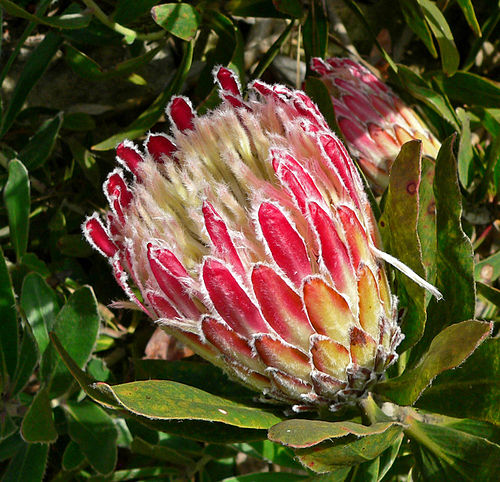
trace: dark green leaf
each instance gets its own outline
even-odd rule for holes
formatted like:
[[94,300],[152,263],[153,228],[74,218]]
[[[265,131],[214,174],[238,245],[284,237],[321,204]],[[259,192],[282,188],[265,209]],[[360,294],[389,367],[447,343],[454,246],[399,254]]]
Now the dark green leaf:
[[9,464],[6,471],[3,476],[2,482],[42,482],[47,462],[49,448],[49,444],[25,444],[16,454],[12,459]]
[[18,431],[14,431],[16,432],[7,437],[0,440],[0,462],[10,459],[25,445]]
[[39,360],[39,350],[37,344],[30,326],[29,325],[24,328],[23,338],[21,343],[18,363],[15,375],[12,381],[10,392],[12,396],[16,395],[25,387],[33,373],[34,370]]
[[[425,278],[420,242],[417,229],[419,214],[419,194],[422,149],[421,141],[410,141],[403,145],[402,149],[392,165],[390,175],[390,179],[383,213],[380,219],[379,224],[384,241],[388,239],[392,255],[404,263],[420,276]],[[403,321],[402,330],[405,336],[399,350],[404,351],[416,343],[421,337],[424,331],[426,319],[426,294],[424,289],[404,275],[397,273],[397,279],[404,288],[407,307],[408,311]]]
[[13,16],[23,18],[39,24],[50,26],[55,28],[68,29],[76,29],[83,28],[89,25],[92,17],[91,12],[81,13],[83,12],[75,13],[65,13],[59,16],[51,16],[44,17],[31,14],[19,6],[9,0],[0,0],[0,5],[4,8],[6,12]]
[[461,216],[462,210],[460,189],[458,183],[456,162],[452,152],[453,136],[444,142],[437,159],[434,182],[434,191],[436,202],[437,255],[436,260],[437,270],[436,285],[445,299],[441,301],[431,300],[428,308],[426,329],[423,337],[411,355],[414,363],[427,348],[434,337],[445,327],[453,323],[473,318],[475,311],[475,290],[473,272],[473,251],[471,243],[463,231],[461,223]]
[[383,480],[384,477],[389,471],[397,459],[398,457],[400,448],[404,438],[404,434],[401,434],[398,439],[380,455],[379,473],[378,480]]
[[44,165],[44,164],[51,154],[54,147],[61,127],[63,123],[63,114],[59,113],[55,117],[44,122],[38,130],[19,153],[19,157],[30,171],[37,169]]
[[54,32],[49,32],[28,58],[20,77],[17,82],[9,104],[2,120],[0,132],[0,136],[4,135],[10,128],[18,114],[31,90],[46,70],[52,58],[57,51],[63,39]]
[[433,57],[437,58],[438,54],[428,25],[425,20],[424,15],[420,6],[416,0],[407,0],[409,1],[399,2],[400,7],[402,10],[406,23],[423,42]]
[[425,409],[455,417],[464,417],[482,420],[500,425],[500,412],[498,408],[498,400],[500,400],[500,339],[488,339],[471,355],[461,367],[451,372],[445,372],[438,376],[418,401],[417,405]]
[[407,369],[401,376],[379,383],[374,390],[378,393],[401,405],[412,405],[436,376],[444,371],[458,366],[466,360],[490,333],[492,327],[489,323],[477,321],[466,321],[454,324],[446,328],[434,338],[428,350],[421,359],[419,364],[411,369]]
[[330,439],[344,437],[350,435],[354,435],[357,437],[364,437],[375,434],[379,434],[384,432],[393,426],[396,422],[380,422],[367,426],[352,422],[331,422],[315,420],[290,419],[279,423],[271,427],[268,432],[268,437],[271,441],[295,448],[305,448],[312,447]]
[[460,134],[460,138],[457,161],[458,165],[458,172],[460,181],[465,188],[468,187],[472,179],[472,174],[471,170],[473,157],[473,153],[471,137],[470,120],[468,113],[461,108],[457,108],[457,115],[460,121],[462,128]]
[[313,57],[326,57],[326,51],[328,43],[328,22],[324,14],[321,4],[313,1],[307,17],[303,27],[303,40],[306,57],[306,65],[310,65],[310,59]]
[[292,482],[306,480],[310,480],[310,477],[306,475],[295,474],[291,473],[279,472],[256,472],[250,473],[244,475],[240,475],[223,479],[221,482]]
[[277,10],[272,0],[229,0],[225,5],[225,9],[234,16],[249,17],[262,17],[266,18],[271,17],[283,17],[284,15]]
[[140,114],[138,118],[133,122],[123,131],[118,134],[114,135],[94,146],[92,149],[105,151],[106,150],[114,149],[116,145],[125,139],[134,139],[141,135],[154,125],[163,113],[166,105],[172,95],[179,91],[190,68],[193,54],[193,43],[189,42],[184,45],[184,52],[182,61],[174,77],[165,90],[159,95],[148,109]]
[[472,435],[454,428],[412,420],[410,427],[405,431],[417,448],[414,451],[419,468],[426,481],[448,481],[465,480],[469,481],[490,480],[496,480],[500,472],[500,447],[484,438]]
[[85,176],[92,184],[95,188],[100,188],[102,183],[99,166],[94,155],[74,138],[67,139],[67,141],[73,156],[82,170]]
[[152,18],[161,27],[173,35],[187,41],[192,39],[196,33],[200,22],[200,16],[195,7],[186,3],[172,3],[155,6],[151,10]]
[[302,6],[299,0],[272,0],[272,2],[278,11],[295,18],[299,18],[302,17],[303,9],[302,11]]
[[481,37],[481,30],[477,20],[473,6],[471,0],[456,0],[462,10],[465,17],[468,23],[476,36]]
[[5,388],[8,380],[11,380],[15,373],[18,360],[18,347],[19,343],[18,324],[14,294],[10,277],[2,250],[0,249],[0,391]]
[[18,428],[11,415],[5,410],[0,418],[0,440],[3,440],[11,436],[15,433],[18,432]]
[[295,468],[301,468],[301,466],[295,459],[293,450],[287,447],[274,443],[269,440],[264,440],[260,441],[240,444],[236,445],[237,449],[242,452],[251,457],[258,458],[284,467]]
[[20,304],[33,331],[40,353],[44,352],[49,343],[48,332],[52,330],[55,320],[56,315],[59,310],[59,306],[56,294],[48,285],[43,278],[43,277],[36,273],[30,273],[24,279],[22,288]]
[[48,391],[43,387],[36,395],[31,404],[22,421],[21,430],[22,435],[25,441],[33,443],[40,442],[54,442],[57,438],[57,432],[55,427],[52,413],[51,402]]
[[68,401],[64,407],[68,415],[68,431],[71,439],[77,443],[91,465],[95,470],[102,474],[108,474],[112,472],[115,467],[117,458],[117,449],[116,442],[118,434],[112,418],[101,408],[91,402],[85,400],[79,403]]
[[497,307],[500,307],[500,290],[489,285],[477,281],[476,287],[477,285],[477,290],[478,294],[485,298]]
[[[130,448],[133,453],[144,455],[176,465],[184,465],[188,466],[194,463],[193,459],[180,452],[180,451],[170,447],[156,444],[151,444],[138,437],[135,436]],[[178,448],[181,449],[182,445]]]
[[459,71],[450,77],[444,76],[437,76],[442,83],[443,88],[449,98],[460,103],[485,107],[490,108],[500,108],[500,83],[494,81],[482,76],[468,72],[463,71]]
[[62,466],[64,470],[69,471],[77,469],[85,460],[85,456],[77,443],[71,440],[66,447],[63,454],[62,462]]
[[425,18],[437,41],[439,46],[443,71],[448,75],[453,75],[458,68],[460,60],[451,30],[445,18],[439,9],[437,5],[429,0],[417,0],[423,10]]
[[9,220],[10,234],[11,240],[15,250],[18,262],[26,252],[28,241],[29,222],[30,200],[30,184],[26,168],[19,160],[15,159],[9,163],[8,170],[9,176],[4,188],[3,197]]
[[379,471],[380,459],[378,458],[373,459],[373,460],[362,463],[353,468],[353,473],[350,477],[350,482],[377,482],[378,478]]
[[[91,353],[97,337],[100,318],[94,294],[90,287],[83,287],[74,293],[58,314],[54,326],[54,330],[74,361],[79,367],[83,367]],[[68,387],[72,381],[72,377],[65,367],[64,364],[51,344],[45,351],[41,364],[41,374],[43,379],[48,385],[53,396],[61,395]]]
[[61,254],[70,257],[79,257],[83,258],[88,257],[94,252],[87,242],[83,239],[81,235],[77,234],[67,234],[60,237],[57,242],[57,246]]
[[269,412],[256,408],[249,407],[208,393],[198,389],[172,381],[150,380],[127,383],[110,387],[109,389],[119,404],[129,412],[148,418],[168,420],[174,419],[181,420],[198,420],[215,421],[246,428],[265,429],[280,421],[279,417]]
[[96,124],[92,116],[86,113],[82,112],[76,112],[72,113],[66,113],[64,117],[62,128],[65,129],[75,131],[80,131],[84,132],[93,130],[96,128]]
[[32,253],[27,253],[21,258],[21,263],[29,270],[37,273],[43,276],[49,276],[51,272],[44,261],[41,260],[36,254]]

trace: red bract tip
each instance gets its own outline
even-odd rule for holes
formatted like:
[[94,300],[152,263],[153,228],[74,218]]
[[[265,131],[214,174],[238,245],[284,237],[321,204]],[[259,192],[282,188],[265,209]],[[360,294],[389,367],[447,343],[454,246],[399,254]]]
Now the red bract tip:
[[104,184],[104,191],[114,212],[122,224],[125,222],[124,210],[128,207],[133,197],[126,184],[121,174],[120,170],[115,170],[108,178]]
[[138,165],[143,162],[143,158],[140,152],[134,144],[129,141],[124,141],[117,146],[116,151],[117,157],[120,162],[131,171],[134,175],[138,176]]
[[148,153],[155,161],[159,163],[163,163],[166,159],[171,157],[176,150],[176,146],[166,135],[162,134],[150,134],[145,142],[145,147]]
[[235,76],[234,72],[224,67],[220,67],[216,72],[216,77],[220,85],[221,89],[226,91],[237,97],[241,96],[239,84]]
[[119,250],[111,239],[107,231],[95,213],[93,216],[88,219],[84,224],[83,231],[88,241],[99,251],[104,255],[110,258]]
[[167,107],[167,112],[171,120],[177,128],[181,131],[189,130],[193,129],[193,120],[195,116],[192,106],[189,100],[183,97],[174,97]]

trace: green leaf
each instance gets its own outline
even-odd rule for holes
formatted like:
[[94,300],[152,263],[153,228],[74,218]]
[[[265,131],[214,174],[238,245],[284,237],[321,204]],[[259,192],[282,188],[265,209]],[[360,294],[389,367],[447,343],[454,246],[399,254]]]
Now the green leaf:
[[500,339],[488,339],[469,357],[461,367],[451,372],[445,372],[438,376],[417,402],[417,406],[435,412],[450,416],[482,420],[500,425],[500,413],[498,409],[498,400],[500,400]]
[[462,10],[465,17],[469,25],[477,37],[481,37],[481,30],[477,20],[473,6],[471,0],[456,0]]
[[93,252],[93,251],[88,242],[85,241],[80,234],[65,234],[60,237],[57,241],[57,246],[61,254],[68,257],[76,257],[85,258],[90,256]]
[[184,49],[183,58],[172,80],[164,91],[159,95],[148,109],[140,114],[138,118],[133,122],[123,131],[107,139],[92,147],[93,150],[102,151],[114,149],[116,145],[125,139],[134,139],[143,134],[156,123],[163,113],[166,105],[173,94],[177,93],[182,85],[190,69],[193,55],[193,42],[184,44]]
[[249,473],[244,475],[240,475],[223,479],[221,482],[293,482],[305,480],[311,480],[309,476],[305,475],[295,474],[286,472],[255,472],[253,473]]
[[84,132],[94,130],[96,129],[96,124],[92,116],[84,112],[75,112],[71,113],[66,113],[64,117],[62,128],[65,129],[80,132]]
[[[139,437],[134,437],[133,441],[130,448],[133,453],[139,454],[176,465],[183,465],[188,466],[193,464],[194,462],[192,458],[171,447],[167,446],[149,443]],[[178,448],[181,449],[182,445]]]
[[77,443],[72,440],[71,439],[64,451],[62,461],[62,468],[67,471],[71,471],[76,469],[86,461],[85,456]]
[[26,252],[28,241],[29,222],[30,200],[30,184],[26,167],[19,160],[15,159],[9,163],[8,170],[9,176],[4,188],[3,197],[9,220],[10,234],[11,240],[15,250],[18,262]]
[[92,18],[91,12],[81,13],[83,12],[75,13],[65,13],[59,16],[44,17],[36,15],[33,15],[9,0],[0,0],[0,5],[4,8],[6,12],[13,16],[26,19],[38,24],[46,25],[51,27],[63,29],[78,29],[88,26]]
[[40,351],[42,355],[49,343],[48,332],[52,330],[59,307],[58,299],[55,293],[38,273],[30,273],[25,278],[23,282],[20,302],[21,306],[32,329]]
[[68,401],[64,407],[68,415],[67,419],[68,425],[68,432],[72,440],[77,443],[92,467],[101,474],[105,475],[111,473],[115,467],[117,458],[117,449],[116,442],[118,434],[112,418],[101,408],[92,402],[85,400],[79,403]]
[[442,84],[444,90],[449,98],[457,102],[470,105],[480,106],[488,108],[500,108],[500,83],[470,72],[459,71],[450,77],[443,76],[437,74],[436,76]]
[[306,65],[310,66],[310,59],[313,57],[318,57],[325,58],[328,42],[328,22],[324,14],[323,9],[320,4],[313,1],[307,17],[303,27],[303,40],[306,58]]
[[54,117],[44,122],[38,130],[19,153],[19,157],[30,171],[35,170],[43,166],[51,154],[55,145],[60,129],[63,123],[63,113],[59,113]]
[[15,299],[11,281],[5,258],[0,247],[0,391],[4,390],[8,380],[11,380],[15,373],[18,360],[18,347],[19,343],[18,324]]
[[16,454],[12,459],[9,464],[6,471],[3,476],[2,482],[42,482],[47,462],[49,448],[49,444],[25,444]]
[[96,188],[100,189],[102,182],[100,172],[99,165],[94,155],[74,138],[69,138],[67,142],[74,158],[82,170],[84,175],[92,184]]
[[403,428],[398,422],[384,422],[376,423],[371,426],[365,426],[351,422],[327,422],[312,420],[287,420],[270,429],[268,436],[271,440],[293,447],[301,463],[315,472],[326,472],[336,469],[340,466],[349,466],[365,462],[376,458],[389,447],[395,443],[402,433]]
[[3,117],[0,132],[0,136],[3,136],[10,128],[23,105],[30,91],[44,73],[53,57],[56,53],[63,39],[54,32],[49,32],[42,41],[35,49],[27,60],[24,68],[17,82],[9,104]]
[[208,393],[198,389],[172,381],[151,380],[127,383],[110,387],[108,388],[119,404],[129,412],[148,418],[168,420],[174,419],[181,420],[198,420],[215,421],[246,428],[265,429],[280,421],[280,418],[270,412],[240,404]]
[[438,54],[434,44],[431,32],[428,25],[425,20],[423,12],[417,0],[410,0],[402,2],[398,2],[404,16],[406,23],[423,42],[430,53],[435,58],[437,58]]
[[450,324],[473,318],[475,311],[475,290],[473,272],[473,251],[471,243],[463,231],[461,221],[462,206],[460,189],[458,183],[456,162],[452,151],[453,137],[449,137],[443,144],[436,161],[434,184],[434,191],[436,202],[436,227],[437,237],[436,262],[437,268],[436,285],[445,299],[441,301],[431,300],[427,312],[427,322],[424,336],[411,354],[411,358],[415,363],[418,358],[427,348],[436,334]]
[[294,18],[301,18],[303,13],[302,5],[299,0],[271,0],[277,10],[282,13],[290,16]]
[[[420,242],[417,229],[419,214],[419,193],[422,151],[421,141],[414,141],[406,142],[391,167],[389,184],[383,213],[379,222],[380,229],[384,240],[388,239],[392,255],[404,263],[420,276],[425,278]],[[424,289],[404,275],[396,273],[398,281],[404,288],[407,308],[408,310],[401,327],[405,337],[399,349],[404,351],[416,343],[421,337],[424,331],[426,319],[426,294]]]
[[25,445],[19,433],[19,431],[15,431],[14,433],[9,436],[5,438],[0,438],[0,462],[10,459]]
[[[78,367],[83,367],[91,353],[97,337],[100,319],[96,300],[91,287],[83,287],[72,294],[57,316],[54,325],[54,331],[61,340]],[[52,396],[61,395],[70,385],[72,378],[61,359],[51,344],[46,350],[42,359],[40,371],[43,380],[48,384]]]
[[500,290],[484,283],[477,282],[477,290],[478,294],[485,298],[490,302],[496,307],[500,307]]
[[30,326],[29,325],[24,328],[23,338],[21,343],[18,363],[16,371],[12,381],[10,392],[11,396],[18,394],[26,385],[33,374],[33,372],[39,360],[39,350]]
[[466,480],[470,481],[489,480],[496,480],[500,471],[500,446],[485,439],[450,427],[429,423],[425,423],[412,419],[410,425],[406,432],[415,446],[414,452],[417,463],[422,474],[426,481],[447,481]]
[[275,17],[281,18],[285,15],[277,10],[272,0],[229,0],[225,5],[225,10],[235,16],[250,17],[276,18]]
[[378,481],[383,480],[384,476],[387,474],[395,462],[397,460],[400,448],[404,438],[404,434],[401,434],[398,439],[380,455],[380,459]]
[[58,435],[55,426],[52,413],[51,402],[48,391],[43,387],[36,395],[26,413],[22,421],[21,430],[22,435],[25,441],[33,443],[40,442],[54,442]]
[[350,477],[350,482],[377,482],[378,478],[379,471],[380,459],[378,458],[373,459],[373,460],[362,463],[353,468],[353,473]]
[[235,444],[238,451],[242,452],[251,457],[257,458],[285,467],[300,469],[303,467],[294,459],[294,453],[292,449],[279,445],[268,440],[263,440],[261,441],[239,444]]
[[155,6],[151,10],[152,18],[158,25],[173,35],[187,41],[191,40],[197,32],[200,22],[200,16],[195,7],[186,3],[172,3]]
[[458,51],[456,47],[452,33],[448,24],[445,18],[435,3],[434,3],[429,0],[417,0],[423,10],[425,18],[437,41],[439,46],[443,71],[448,75],[453,75],[458,68],[460,60]]
[[459,179],[462,185],[467,188],[472,180],[473,173],[471,171],[473,158],[473,154],[470,125],[470,118],[467,112],[461,108],[457,108],[457,115],[460,121],[462,128],[460,133],[460,137],[457,162],[458,164],[458,169]]
[[411,369],[407,369],[401,376],[379,383],[373,390],[400,405],[412,405],[436,376],[446,370],[457,367],[466,360],[491,332],[491,324],[484,322],[471,320],[454,324],[446,328],[434,338],[428,350],[421,359],[418,365]]
[[4,411],[0,420],[0,441],[10,437],[14,434],[18,432],[18,428],[16,424],[10,414],[6,411]]

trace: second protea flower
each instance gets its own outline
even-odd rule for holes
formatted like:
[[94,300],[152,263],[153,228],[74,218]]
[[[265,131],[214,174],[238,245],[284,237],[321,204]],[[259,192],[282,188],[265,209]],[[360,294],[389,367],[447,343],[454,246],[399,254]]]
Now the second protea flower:
[[333,408],[362,395],[396,357],[395,349],[402,338],[395,317],[395,299],[391,295],[383,265],[376,226],[358,174],[344,147],[329,129],[318,109],[304,93],[255,81],[249,87],[249,101],[243,101],[237,80],[231,71],[219,67],[216,76],[224,103],[217,109],[197,118],[187,98],[175,97],[167,110],[173,125],[172,136],[150,133],[142,150],[128,140],[117,147],[117,157],[127,172],[115,168],[103,186],[111,208],[103,222],[95,213],[82,226],[89,241],[109,259],[117,280],[131,299],[167,331],[238,380],[268,397],[294,405],[295,409],[322,406]]
[[441,145],[413,110],[404,104],[402,100],[386,85],[367,69],[358,63],[346,58],[331,58],[327,59],[313,58],[311,63],[312,69],[320,75],[331,96],[338,125],[353,154],[374,188],[380,191],[387,187],[389,180],[389,170],[404,143],[414,139],[422,140],[422,153],[435,159]]

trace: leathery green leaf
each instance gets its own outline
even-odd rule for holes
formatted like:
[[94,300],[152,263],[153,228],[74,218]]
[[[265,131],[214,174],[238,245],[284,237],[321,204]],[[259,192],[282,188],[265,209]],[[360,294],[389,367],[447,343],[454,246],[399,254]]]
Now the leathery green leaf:
[[[383,214],[379,222],[384,239],[389,238],[391,254],[403,262],[421,277],[425,277],[420,241],[417,229],[419,214],[419,193],[422,152],[421,141],[416,140],[405,143],[391,168],[390,180]],[[426,297],[425,290],[407,277],[397,273],[398,282],[403,286],[406,294],[407,313],[402,324],[402,330],[405,336],[400,348],[402,352],[416,343],[421,337],[424,331],[426,318]]]
[[30,326],[29,325],[24,327],[23,336],[21,343],[17,368],[11,384],[10,393],[11,395],[15,395],[21,391],[25,387],[33,373],[34,370],[39,360],[39,350],[34,336]]
[[290,419],[279,423],[270,428],[268,432],[268,437],[271,441],[280,443],[293,448],[305,448],[312,447],[330,439],[344,437],[348,435],[354,435],[358,437],[365,437],[369,435],[382,433],[398,422],[379,422],[369,426],[362,425],[354,422],[331,422],[315,420]]
[[90,401],[85,400],[79,403],[68,401],[64,407],[67,414],[68,428],[69,435],[73,441],[77,443],[91,465],[95,470],[102,474],[108,474],[112,472],[116,464],[117,456],[117,449],[116,442],[118,434],[112,418],[101,408]]
[[448,97],[458,102],[471,105],[482,106],[488,108],[500,108],[500,83],[473,73],[463,71],[459,71],[450,77],[440,75],[439,78]]
[[462,229],[461,218],[462,209],[460,189],[458,183],[456,161],[452,151],[454,135],[444,142],[436,160],[434,183],[434,192],[436,203],[436,286],[442,294],[444,299],[440,301],[431,300],[428,307],[427,314],[428,321],[422,338],[411,355],[412,363],[417,362],[422,353],[426,350],[437,333],[450,324],[474,318],[475,306],[475,295],[473,253],[471,242]]
[[266,429],[281,421],[279,417],[269,412],[256,408],[246,406],[208,393],[193,387],[170,381],[162,380],[150,380],[127,383],[108,387],[120,406],[131,413],[148,418],[164,420],[202,420],[220,422],[243,428]]
[[43,479],[47,462],[49,449],[49,444],[30,443],[23,446],[12,459],[3,475],[2,482],[27,482],[25,481],[35,482],[42,481]]
[[47,390],[43,387],[36,395],[31,404],[22,421],[21,430],[22,435],[25,440],[32,443],[47,442],[54,442],[58,435],[55,426],[52,414],[51,401]]
[[458,162],[458,173],[461,184],[466,188],[469,186],[471,179],[471,165],[473,158],[473,153],[471,137],[470,118],[467,112],[461,108],[457,108],[457,115],[460,120],[462,128],[460,133],[460,137],[457,162]]
[[64,470],[69,471],[73,470],[79,467],[85,460],[85,456],[77,443],[71,440],[66,447],[63,454],[62,462],[62,466]]
[[19,342],[18,323],[14,293],[5,258],[0,247],[0,376],[0,388],[5,388],[6,382],[14,376],[18,360],[18,348]]
[[198,29],[200,21],[200,16],[195,7],[186,3],[170,3],[156,6],[152,8],[151,12],[153,20],[164,29],[173,35],[187,41],[192,39],[196,33]]
[[423,42],[433,57],[437,59],[438,55],[430,30],[425,20],[421,7],[416,0],[411,0],[409,1],[400,3],[400,7],[405,18],[406,23]]
[[[92,289],[86,286],[73,293],[56,317],[54,325],[54,330],[78,367],[83,367],[91,353],[97,337],[100,319],[96,300]],[[57,396],[63,393],[70,385],[72,378],[54,347],[50,345],[46,350],[42,359],[40,371],[43,379],[50,388],[51,395]]]
[[11,241],[19,261],[26,252],[28,243],[29,220],[30,200],[30,184],[27,170],[21,161],[14,159],[9,163],[8,170],[8,179],[5,185],[3,195],[5,205],[8,215]]
[[379,383],[373,390],[378,393],[401,405],[412,405],[436,376],[446,370],[457,367],[469,357],[491,332],[491,325],[485,322],[470,320],[454,324],[446,328],[434,338],[428,350],[414,368],[406,370],[401,376]]
[[475,14],[475,12],[471,0],[456,0],[462,10],[465,17],[469,25],[473,31],[476,36],[481,37],[481,30]]
[[500,340],[493,338],[485,341],[465,362],[462,366],[452,372],[444,372],[434,380],[432,386],[428,388],[417,402],[417,406],[434,412],[456,417],[477,419],[500,425],[500,412],[498,408],[498,400],[500,400]]
[[352,465],[360,464],[373,460],[394,444],[401,435],[403,429],[402,425],[394,424],[381,433],[377,433],[358,438],[352,435],[331,441],[326,441],[313,447],[294,450],[300,462],[306,467],[316,472],[323,473],[344,467],[348,467],[350,469]]
[[466,480],[470,481],[483,480],[496,480],[500,470],[500,446],[484,438],[444,424],[434,423],[431,416],[428,424],[411,417],[407,419],[409,425],[405,432],[412,442],[416,460],[423,477],[427,480],[436,481],[451,480]]

